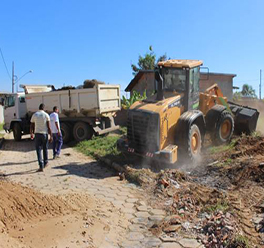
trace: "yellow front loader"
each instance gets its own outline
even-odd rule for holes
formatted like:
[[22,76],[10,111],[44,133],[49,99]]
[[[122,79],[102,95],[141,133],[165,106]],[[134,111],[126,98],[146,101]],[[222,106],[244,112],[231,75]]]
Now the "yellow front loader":
[[157,93],[145,100],[134,103],[128,111],[127,124],[127,139],[122,139],[118,141],[118,148],[123,151],[139,154],[143,156],[150,157],[169,163],[175,163],[178,159],[179,154],[195,161],[200,155],[203,141],[206,133],[210,134],[212,141],[216,144],[220,144],[230,141],[234,131],[238,133],[250,133],[256,129],[259,112],[255,109],[245,107],[228,102],[216,84],[201,93],[199,87],[201,61],[197,60],[168,60],[159,63],[155,71],[155,83],[157,86]]

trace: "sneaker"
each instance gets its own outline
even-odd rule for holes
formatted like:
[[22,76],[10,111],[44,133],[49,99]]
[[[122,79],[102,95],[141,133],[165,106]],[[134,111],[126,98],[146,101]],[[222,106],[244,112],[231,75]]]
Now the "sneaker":
[[39,168],[36,172],[43,172],[44,171],[43,168]]
[[61,157],[59,155],[55,155],[54,154],[53,159],[57,159]]

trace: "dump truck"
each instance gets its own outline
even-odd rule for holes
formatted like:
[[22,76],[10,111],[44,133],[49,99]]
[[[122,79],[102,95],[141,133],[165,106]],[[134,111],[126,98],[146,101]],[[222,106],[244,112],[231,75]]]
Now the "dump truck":
[[53,107],[57,106],[59,110],[59,114],[61,130],[64,142],[66,143],[74,139],[77,141],[82,141],[86,139],[91,139],[93,135],[100,135],[108,133],[119,128],[119,126],[115,125],[114,118],[115,113],[121,109],[120,96],[120,85],[93,84],[88,88],[75,89],[55,90],[54,86],[50,85],[20,85],[25,91],[11,94],[2,94],[3,103],[5,107],[4,114],[5,121],[4,128],[7,131],[13,131],[14,138],[16,141],[20,141],[22,136],[30,133],[30,121],[32,114],[39,110],[38,108],[41,103],[45,103],[45,111],[49,113],[53,112]]
[[200,156],[205,134],[210,135],[212,142],[216,144],[221,144],[229,142],[234,132],[238,134],[245,133],[249,134],[255,130],[259,114],[256,109],[238,105],[227,101],[217,84],[213,85],[204,92],[200,92],[199,86],[200,76],[200,69],[203,63],[201,60],[169,60],[158,63],[155,69],[155,82],[157,90],[155,94],[142,101],[135,102],[128,110],[127,123],[127,138],[118,140],[117,147],[124,152],[134,153],[169,163],[173,163],[177,162],[179,155],[188,158],[192,161],[196,161]]

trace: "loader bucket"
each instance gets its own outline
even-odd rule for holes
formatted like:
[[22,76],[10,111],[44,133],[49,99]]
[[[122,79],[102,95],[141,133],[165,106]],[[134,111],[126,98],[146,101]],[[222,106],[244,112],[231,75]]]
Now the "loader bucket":
[[252,108],[245,106],[240,105],[230,102],[228,102],[231,110],[234,116],[235,126],[234,130],[235,134],[240,134],[244,133],[248,135],[255,131],[256,129],[259,113],[257,109]]

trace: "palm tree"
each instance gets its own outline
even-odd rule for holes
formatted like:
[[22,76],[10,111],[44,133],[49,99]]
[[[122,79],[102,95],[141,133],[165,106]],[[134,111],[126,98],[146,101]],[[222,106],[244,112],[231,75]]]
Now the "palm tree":
[[255,98],[257,97],[255,91],[252,86],[248,85],[249,84],[244,84],[242,87],[242,92],[241,90],[242,96]]

